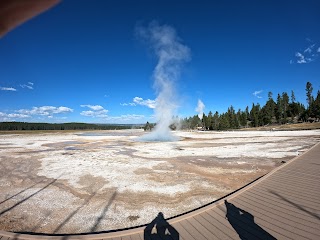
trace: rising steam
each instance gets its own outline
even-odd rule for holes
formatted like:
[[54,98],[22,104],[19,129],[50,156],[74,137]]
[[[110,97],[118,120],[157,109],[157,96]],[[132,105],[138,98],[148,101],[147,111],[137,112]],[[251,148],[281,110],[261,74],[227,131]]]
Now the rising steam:
[[201,119],[203,118],[203,114],[205,107],[204,103],[199,99],[198,98],[198,103],[196,109],[194,110],[198,113],[198,117]]
[[173,116],[177,106],[175,96],[176,96],[175,92],[174,83],[180,78],[181,64],[190,59],[190,52],[189,48],[181,43],[181,39],[177,35],[175,29],[169,26],[165,25],[160,26],[158,23],[152,23],[146,28],[141,27],[137,29],[138,35],[148,42],[151,46],[158,59],[158,62],[153,73],[154,81],[154,87],[157,94],[155,110],[155,116],[157,124],[154,130],[150,133],[143,136],[140,140],[147,141],[173,141],[178,139],[172,135],[169,127],[173,120]]

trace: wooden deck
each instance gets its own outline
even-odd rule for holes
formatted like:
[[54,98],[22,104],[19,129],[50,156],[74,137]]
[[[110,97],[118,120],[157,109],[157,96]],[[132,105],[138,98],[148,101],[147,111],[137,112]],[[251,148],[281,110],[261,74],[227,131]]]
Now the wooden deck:
[[159,214],[152,223],[145,226],[128,230],[97,234],[81,235],[50,236],[19,234],[0,231],[0,240],[13,239],[98,239],[131,240],[156,239],[162,240],[169,239],[174,240],[178,239],[185,240],[238,239],[320,239],[320,143],[319,143],[307,152],[276,169],[253,183],[234,193],[209,205],[167,221]]

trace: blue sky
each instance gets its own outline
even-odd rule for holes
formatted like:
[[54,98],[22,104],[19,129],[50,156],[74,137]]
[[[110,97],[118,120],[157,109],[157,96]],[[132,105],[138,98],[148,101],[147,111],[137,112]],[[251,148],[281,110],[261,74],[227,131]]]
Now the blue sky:
[[128,123],[143,123],[154,120],[154,107],[157,94],[153,86],[153,75],[158,59],[150,45],[135,33],[138,26],[146,26],[155,21],[161,26],[169,26],[175,30],[181,44],[188,47],[190,51],[190,59],[183,64],[179,78],[174,81],[175,91],[178,107],[176,114],[183,117],[195,115],[198,99],[204,103],[206,114],[209,110],[223,112],[232,104],[235,109],[249,107],[254,103],[265,104],[269,90],[273,92],[275,100],[278,93],[294,91],[298,101],[306,104],[305,87],[307,80],[313,84],[315,95],[320,86],[320,1],[199,1],[169,1],[165,0],[135,1],[80,1],[65,0],[55,7],[18,27],[0,39],[0,121],[61,122]]

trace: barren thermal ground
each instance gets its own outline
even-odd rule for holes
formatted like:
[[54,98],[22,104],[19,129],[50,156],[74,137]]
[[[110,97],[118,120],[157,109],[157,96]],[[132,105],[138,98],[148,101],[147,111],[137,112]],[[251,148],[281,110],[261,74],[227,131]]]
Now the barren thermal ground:
[[130,227],[148,223],[157,216],[158,212],[163,212],[166,218],[177,215],[215,200],[239,188],[280,165],[282,161],[287,161],[301,154],[320,141],[320,130],[300,131],[284,131],[264,132],[260,131],[232,132],[173,132],[181,140],[173,142],[140,142],[136,139],[145,133],[139,130],[80,132],[59,132],[31,134],[0,134],[0,229],[8,231],[58,234],[96,232]]

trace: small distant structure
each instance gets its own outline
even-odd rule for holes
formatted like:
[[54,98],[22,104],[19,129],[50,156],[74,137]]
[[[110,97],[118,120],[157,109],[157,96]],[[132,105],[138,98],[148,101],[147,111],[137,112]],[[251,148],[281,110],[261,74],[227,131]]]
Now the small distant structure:
[[319,118],[315,118],[314,116],[314,118],[310,117],[306,120],[310,123],[312,123],[319,122]]
[[153,129],[154,125],[149,123],[148,120],[144,127],[144,131],[151,131]]

